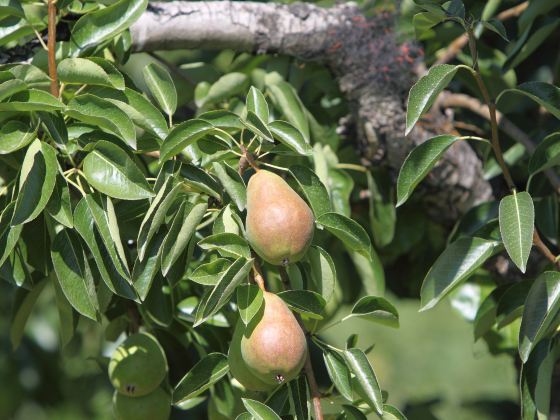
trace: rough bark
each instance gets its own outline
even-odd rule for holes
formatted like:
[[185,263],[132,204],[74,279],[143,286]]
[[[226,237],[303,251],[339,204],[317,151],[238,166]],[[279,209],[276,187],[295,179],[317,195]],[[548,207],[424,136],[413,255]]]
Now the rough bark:
[[[216,1],[202,2],[175,1],[166,3],[151,2],[147,11],[132,27],[133,48],[137,51],[150,51],[189,48],[220,49],[226,48],[253,53],[276,53],[321,63],[327,66],[337,78],[341,90],[350,103],[351,117],[345,120],[353,125],[354,140],[366,164],[384,164],[397,171],[410,149],[435,134],[450,131],[449,116],[435,111],[429,124],[414,130],[408,137],[404,136],[406,94],[417,77],[418,65],[421,61],[421,50],[413,44],[399,44],[393,29],[393,17],[385,12],[367,20],[355,4],[348,2],[327,9],[308,4],[285,5],[269,3]],[[440,220],[451,221],[472,205],[490,198],[492,194],[490,186],[481,176],[481,161],[466,143],[460,142],[451,148],[424,185],[425,201]]]

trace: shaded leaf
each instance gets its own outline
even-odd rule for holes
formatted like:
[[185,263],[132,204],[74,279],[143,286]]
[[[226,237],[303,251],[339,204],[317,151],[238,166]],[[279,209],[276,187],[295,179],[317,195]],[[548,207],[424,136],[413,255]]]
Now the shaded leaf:
[[354,305],[350,314],[343,318],[342,321],[346,320],[353,317],[358,317],[375,322],[396,328],[399,328],[399,317],[397,309],[387,300],[382,297],[370,296],[366,296],[359,299]]
[[339,239],[350,249],[360,253],[371,260],[372,245],[369,236],[362,226],[355,221],[340,214],[336,213],[325,213],[317,218],[317,223],[325,227],[330,232]]
[[144,79],[151,93],[165,113],[169,115],[173,115],[177,107],[177,94],[175,86],[169,72],[162,66],[154,62],[153,62],[144,67],[143,73]]
[[245,407],[255,420],[281,420],[279,416],[268,406],[258,401],[246,398],[242,398],[242,401]]
[[245,209],[247,199],[246,194],[246,187],[245,183],[238,172],[225,163],[221,162],[213,162],[212,166],[220,182],[232,200],[241,212]]
[[237,303],[240,317],[244,324],[247,325],[259,311],[262,305],[264,299],[263,296],[263,291],[257,286],[253,284],[242,284],[237,289]]
[[323,312],[326,305],[326,301],[322,296],[315,292],[306,290],[288,290],[283,292],[278,293],[278,296],[282,298],[291,309],[306,316],[307,317],[315,319],[323,319]]
[[400,170],[397,182],[397,207],[403,204],[410,196],[416,187],[424,178],[450,146],[460,138],[450,135],[441,135],[431,138],[413,149],[406,158]]
[[195,364],[187,374],[182,378],[173,391],[173,403],[177,404],[194,397],[202,393],[228,373],[229,367],[227,356],[220,353],[210,353]]
[[325,213],[331,212],[332,210],[330,198],[326,188],[314,171],[304,166],[295,165],[290,167],[290,172],[297,182],[312,210],[316,218]]

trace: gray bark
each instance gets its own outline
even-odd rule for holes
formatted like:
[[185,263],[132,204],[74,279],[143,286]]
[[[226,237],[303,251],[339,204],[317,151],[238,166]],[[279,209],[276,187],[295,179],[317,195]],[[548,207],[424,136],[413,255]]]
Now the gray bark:
[[[405,157],[412,147],[439,133],[450,131],[449,117],[436,110],[430,128],[416,128],[408,137],[404,136],[406,96],[411,85],[417,77],[416,70],[421,62],[421,52],[416,45],[399,44],[393,29],[393,17],[385,13],[366,20],[355,3],[347,2],[328,9],[301,3],[288,5],[268,3],[219,1],[199,2],[175,1],[150,3],[147,11],[131,28],[134,51],[150,51],[188,48],[221,49],[225,48],[254,53],[277,53],[324,64],[333,72],[349,102],[352,113],[345,123],[351,122],[354,140],[366,164],[384,164],[397,172]],[[464,142],[460,142],[451,148],[424,184],[425,202],[439,219],[453,220],[472,205],[490,198],[492,194],[489,184],[481,177],[481,162],[471,148]]]

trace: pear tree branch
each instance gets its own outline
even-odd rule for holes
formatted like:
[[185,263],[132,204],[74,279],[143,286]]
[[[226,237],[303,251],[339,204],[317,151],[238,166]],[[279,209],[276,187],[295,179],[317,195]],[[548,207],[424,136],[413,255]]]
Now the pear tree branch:
[[57,0],[48,0],[48,42],[47,46],[48,50],[48,66],[49,76],[51,80],[50,85],[51,94],[57,97],[59,96],[59,92],[57,76],[55,53],[56,47],[56,21],[57,15],[56,4]]

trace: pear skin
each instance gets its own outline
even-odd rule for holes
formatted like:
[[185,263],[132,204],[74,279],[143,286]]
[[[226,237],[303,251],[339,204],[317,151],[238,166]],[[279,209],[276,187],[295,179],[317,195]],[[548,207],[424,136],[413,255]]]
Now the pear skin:
[[243,359],[241,353],[241,343],[245,330],[245,324],[240,320],[238,320],[229,349],[228,356],[230,371],[234,378],[248,390],[266,392],[274,388],[271,384],[267,384],[254,375]]
[[314,215],[305,201],[279,176],[269,171],[260,169],[249,180],[247,190],[247,208],[246,229],[247,237],[251,246],[258,255],[266,261],[274,265],[287,265],[300,260],[304,255],[312,241],[314,230]]
[[253,375],[266,384],[277,385],[295,378],[300,372],[307,356],[307,344],[305,335],[292,312],[281,298],[270,292],[264,292],[264,309],[260,317],[256,316],[250,323],[241,340],[241,352],[242,358]]
[[171,396],[164,390],[160,386],[149,394],[139,397],[133,397],[124,395],[115,390],[113,398],[113,408],[115,416],[118,420],[167,420],[171,412]]

